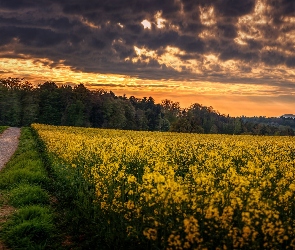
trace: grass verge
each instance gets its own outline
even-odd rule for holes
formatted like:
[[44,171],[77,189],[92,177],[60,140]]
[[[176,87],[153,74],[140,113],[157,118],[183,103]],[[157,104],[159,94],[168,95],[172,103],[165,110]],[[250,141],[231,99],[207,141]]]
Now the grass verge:
[[54,212],[50,205],[50,196],[47,190],[50,185],[50,181],[44,168],[43,163],[38,151],[38,146],[30,128],[22,128],[20,140],[18,148],[12,158],[1,171],[0,178],[0,209],[7,211],[5,218],[0,215],[0,238],[10,249],[58,249],[58,245],[56,239],[56,232],[54,222]]
[[33,130],[35,137],[38,142],[38,147],[42,156],[43,162],[51,181],[51,183],[49,191],[56,199],[53,206],[56,213],[56,224],[60,233],[59,237],[62,241],[62,245],[63,249],[79,250],[82,249],[127,249],[121,246],[118,248],[113,248],[113,245],[109,246],[101,237],[101,233],[104,228],[99,217],[97,211],[97,206],[94,202],[96,196],[94,182],[92,181],[86,180],[85,175],[91,175],[84,167],[78,166],[75,168],[70,167],[59,159],[54,155],[48,153],[43,141],[39,137],[37,131]]
[[4,132],[4,130],[5,130],[9,127],[7,126],[0,126],[0,134]]

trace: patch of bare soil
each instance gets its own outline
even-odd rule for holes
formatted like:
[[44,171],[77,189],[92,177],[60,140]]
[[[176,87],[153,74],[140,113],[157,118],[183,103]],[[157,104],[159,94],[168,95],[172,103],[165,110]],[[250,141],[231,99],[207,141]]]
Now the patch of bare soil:
[[10,215],[15,211],[15,208],[12,207],[7,205],[3,205],[0,209],[0,230],[1,228],[1,224],[5,223]]
[[9,250],[9,248],[7,248],[0,240],[0,250]]
[[[6,222],[10,215],[14,213],[16,209],[11,206],[5,204],[5,201],[2,195],[0,193],[0,232],[2,228],[2,224]],[[4,243],[0,240],[0,250],[8,250],[10,249],[6,247]]]

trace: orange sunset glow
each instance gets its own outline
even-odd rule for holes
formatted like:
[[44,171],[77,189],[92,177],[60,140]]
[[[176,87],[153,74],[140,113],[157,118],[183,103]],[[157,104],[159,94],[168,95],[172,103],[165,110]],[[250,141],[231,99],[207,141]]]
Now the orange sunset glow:
[[113,90],[114,94],[139,97],[152,96],[158,103],[165,98],[180,102],[181,107],[185,108],[195,103],[211,106],[220,113],[232,116],[265,116],[274,117],[289,113],[295,113],[295,3],[284,0],[277,1],[259,0],[231,1],[227,0],[213,1],[190,1],[182,0],[156,1],[100,1],[96,3],[80,1],[69,2],[55,1],[41,1],[37,4],[25,1],[11,2],[7,0],[0,2],[0,78],[16,77],[22,78],[34,84],[52,81],[60,85],[65,84],[73,85],[82,83],[89,89]]

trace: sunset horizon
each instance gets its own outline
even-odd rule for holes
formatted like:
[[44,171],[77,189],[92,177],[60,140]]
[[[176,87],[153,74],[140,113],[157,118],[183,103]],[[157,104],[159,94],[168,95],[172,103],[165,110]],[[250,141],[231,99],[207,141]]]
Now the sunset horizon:
[[101,89],[112,91],[117,95],[135,96],[139,98],[152,96],[158,104],[165,98],[180,103],[181,108],[187,108],[194,103],[211,106],[219,113],[236,117],[243,116],[255,116],[278,117],[282,115],[295,113],[295,48],[294,44],[295,32],[295,3],[282,0],[275,2],[264,0],[249,0],[232,2],[228,0],[208,1],[167,0],[162,2],[154,1],[133,1],[85,2],[77,0],[70,3],[64,3],[56,0],[39,2],[35,4],[25,0],[20,0],[13,3],[5,0],[0,3],[0,31],[2,35],[0,42],[0,78],[22,78],[34,84],[52,81],[59,85],[74,85],[82,83],[90,90]]

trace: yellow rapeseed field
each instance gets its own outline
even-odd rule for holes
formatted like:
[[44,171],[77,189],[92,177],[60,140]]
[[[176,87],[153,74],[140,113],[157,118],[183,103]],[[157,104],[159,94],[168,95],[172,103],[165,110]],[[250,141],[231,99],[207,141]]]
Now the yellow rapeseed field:
[[[99,208],[100,215],[110,227],[120,228],[125,237],[136,240],[142,239],[152,246],[165,249],[295,249],[295,137],[277,137],[222,135],[209,135],[160,132],[146,132],[53,126],[34,124],[32,125],[46,145],[46,149],[60,161],[66,162],[70,168],[84,167],[88,169],[95,184],[97,197],[94,202]],[[85,175],[86,179],[91,177]]]

